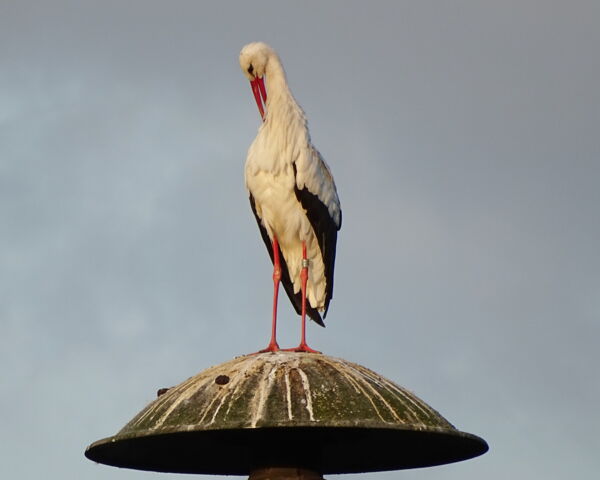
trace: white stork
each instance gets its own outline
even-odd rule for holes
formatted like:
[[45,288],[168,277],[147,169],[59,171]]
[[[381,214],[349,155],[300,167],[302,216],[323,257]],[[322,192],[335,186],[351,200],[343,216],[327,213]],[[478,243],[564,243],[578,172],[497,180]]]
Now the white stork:
[[292,351],[319,353],[309,347],[306,342],[306,314],[319,325],[324,326],[320,311],[325,318],[332,297],[337,234],[341,226],[342,214],[334,180],[326,163],[311,142],[304,112],[296,102],[288,86],[284,69],[276,52],[263,42],[249,43],[241,50],[239,59],[241,68],[251,85],[263,122],[255,139],[249,149],[245,166],[245,181],[249,193],[251,206],[274,267],[273,275],[274,289],[271,343],[262,352],[279,351],[276,337],[278,288],[280,281],[302,321],[300,345]]

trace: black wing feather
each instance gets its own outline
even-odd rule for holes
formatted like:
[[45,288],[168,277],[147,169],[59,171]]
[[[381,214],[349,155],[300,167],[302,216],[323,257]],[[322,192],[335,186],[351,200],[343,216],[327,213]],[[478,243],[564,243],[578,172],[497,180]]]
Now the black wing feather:
[[[341,226],[341,210],[340,213],[340,225],[338,226],[332,218],[326,205],[320,200],[318,196],[310,192],[306,187],[299,189],[296,183],[295,188],[295,193],[298,200],[306,211],[307,215],[319,244],[325,269],[326,288],[325,305],[323,316],[325,319],[333,294],[334,272],[337,238],[337,233]],[[294,175],[296,176],[296,167],[294,163]]]
[[[281,282],[289,298],[297,313],[301,316],[302,300],[301,292],[294,293],[293,283],[291,280],[287,264],[281,250],[279,255],[281,268],[282,271]],[[261,220],[257,213],[254,198],[250,193],[249,197],[251,208],[256,220],[263,240],[266,246],[272,262],[274,258],[272,244],[266,229],[263,225]],[[321,326],[325,326],[320,314],[317,309],[313,308],[307,301],[306,310],[307,315],[314,321]]]

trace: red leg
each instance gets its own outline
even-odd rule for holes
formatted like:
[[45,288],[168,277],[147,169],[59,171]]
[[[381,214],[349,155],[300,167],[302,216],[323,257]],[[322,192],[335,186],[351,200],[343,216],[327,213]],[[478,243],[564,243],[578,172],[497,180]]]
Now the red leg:
[[303,240],[302,247],[302,254],[303,256],[301,274],[300,272],[302,300],[301,319],[301,341],[298,347],[292,349],[290,351],[312,353],[321,353],[309,347],[306,342],[306,292],[308,276],[308,262],[305,242]]
[[258,353],[273,352],[280,350],[276,340],[277,310],[279,285],[281,277],[281,270],[279,252],[279,244],[275,236],[272,243],[273,253],[273,262],[274,266],[273,275],[274,290],[273,299],[272,322],[272,326],[271,339],[268,345],[265,349],[259,351]]

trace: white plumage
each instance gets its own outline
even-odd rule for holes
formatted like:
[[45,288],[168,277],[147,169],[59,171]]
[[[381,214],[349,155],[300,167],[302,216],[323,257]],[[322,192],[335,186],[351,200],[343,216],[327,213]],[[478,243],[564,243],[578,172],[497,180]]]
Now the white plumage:
[[[253,209],[267,247],[273,260],[273,240],[277,240],[283,257],[282,268],[287,269],[288,285],[285,270],[281,279],[292,302],[300,314],[301,271],[303,266],[303,242],[305,242],[308,262],[308,280],[306,286],[307,312],[312,319],[323,324],[318,311],[326,314],[333,289],[333,273],[337,232],[341,226],[342,214],[334,180],[326,163],[311,143],[305,115],[290,92],[283,67],[276,52],[266,44],[258,42],[244,46],[240,54],[240,66],[252,84],[263,120],[257,136],[249,149],[245,167],[245,179]],[[264,112],[259,100],[266,100],[266,108]],[[261,98],[258,81],[264,91]],[[266,93],[262,83],[266,78]]]

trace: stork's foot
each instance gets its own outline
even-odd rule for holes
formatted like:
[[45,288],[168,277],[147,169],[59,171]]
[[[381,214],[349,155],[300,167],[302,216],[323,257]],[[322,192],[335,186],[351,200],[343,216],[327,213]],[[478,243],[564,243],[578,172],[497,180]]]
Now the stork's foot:
[[266,348],[254,353],[255,354],[274,352],[281,351],[280,347],[277,343],[272,341],[269,344]]
[[301,342],[299,346],[295,348],[285,349],[282,351],[299,352],[310,353],[321,354],[322,352],[313,349],[308,346],[305,342]]

